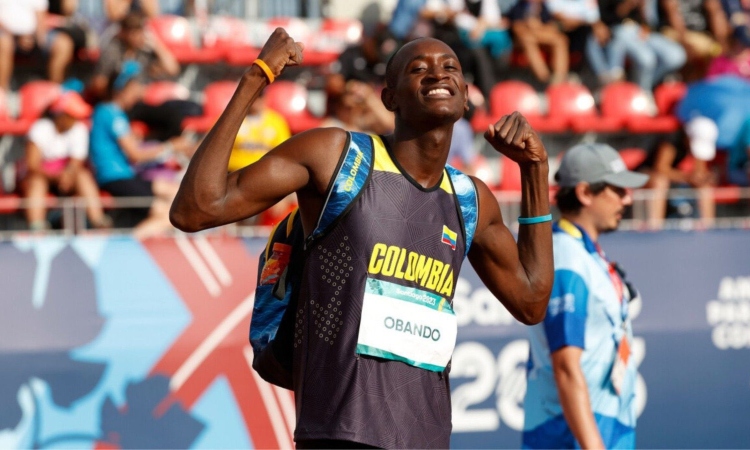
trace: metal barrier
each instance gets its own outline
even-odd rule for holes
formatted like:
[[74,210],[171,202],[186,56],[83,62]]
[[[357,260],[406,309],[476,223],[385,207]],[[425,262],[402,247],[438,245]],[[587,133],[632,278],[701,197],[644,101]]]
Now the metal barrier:
[[[713,188],[713,197],[717,203],[726,206],[717,210],[717,216],[713,223],[707,224],[694,217],[667,218],[664,222],[662,229],[678,229],[685,230],[711,228],[732,229],[750,229],[750,188],[726,187]],[[105,231],[86,229],[86,212],[87,200],[81,197],[48,197],[43,201],[47,210],[59,210],[61,214],[62,229],[56,230],[46,230],[44,234],[68,236],[86,234],[128,234],[131,228],[117,228]],[[634,190],[633,195],[633,205],[630,212],[620,225],[623,230],[648,230],[648,203],[660,195],[656,190]],[[496,191],[495,195],[500,205],[504,220],[509,228],[516,232],[518,226],[516,219],[520,213],[521,192]],[[209,232],[244,237],[266,236],[270,230],[269,227],[255,225],[250,220],[221,227]],[[106,197],[100,197],[105,210],[140,208],[148,208],[153,201],[152,197]],[[1,214],[15,214],[32,206],[32,201],[24,198],[10,197],[0,197],[0,211],[7,211]],[[698,196],[698,191],[691,189],[670,189],[666,196],[666,201],[696,202]],[[30,233],[26,230],[0,230],[0,238],[6,239],[17,234]],[[554,200],[552,191],[549,199]]]

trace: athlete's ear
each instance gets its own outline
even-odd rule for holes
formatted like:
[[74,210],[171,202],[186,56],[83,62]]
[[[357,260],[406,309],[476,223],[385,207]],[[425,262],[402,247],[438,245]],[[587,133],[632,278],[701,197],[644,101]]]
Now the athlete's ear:
[[387,86],[382,89],[381,94],[381,99],[384,105],[388,111],[395,112],[396,106],[394,101],[394,95],[395,91]]

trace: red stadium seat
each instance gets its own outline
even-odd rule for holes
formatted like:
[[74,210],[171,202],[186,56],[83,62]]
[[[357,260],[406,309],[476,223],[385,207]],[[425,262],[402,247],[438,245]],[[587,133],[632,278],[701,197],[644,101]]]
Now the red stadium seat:
[[159,105],[169,100],[185,100],[189,98],[190,92],[188,88],[175,82],[166,80],[164,81],[156,81],[146,86],[143,98],[144,103],[154,106]]
[[[337,59],[343,48],[328,48],[320,45],[321,33],[313,33],[306,22],[301,19],[293,17],[275,17],[268,21],[269,34],[278,27],[284,28],[291,37],[296,41],[304,43],[305,49],[302,65],[309,66],[317,66],[332,63]],[[331,29],[336,26],[329,23],[328,25],[323,24]],[[326,34],[326,30],[322,27],[321,31]]]
[[676,130],[679,124],[674,116],[661,116],[655,117],[651,100],[643,90],[635,83],[622,81],[610,83],[602,90],[601,107],[603,116],[618,119],[631,131],[637,133],[666,133]]
[[548,116],[559,118],[568,118],[572,130],[577,133],[594,132],[613,132],[621,129],[621,119],[600,116],[597,111],[595,101],[590,91],[583,85],[571,82],[566,82],[549,86],[546,90],[549,108]]
[[640,148],[626,148],[618,151],[620,156],[629,170],[633,170],[637,168],[646,159],[648,155],[646,151]]
[[313,49],[319,58],[330,58],[333,62],[338,56],[347,46],[358,44],[361,40],[363,32],[363,27],[362,22],[356,19],[342,19],[324,18],[320,28],[313,36]]
[[501,162],[502,166],[501,172],[502,176],[498,188],[502,191],[521,191],[521,174],[519,165],[508,157],[503,157]]
[[674,109],[687,92],[687,85],[682,82],[667,82],[656,87],[654,91],[654,97],[658,113],[661,116],[673,115],[675,113]]
[[19,208],[21,199],[18,195],[14,194],[8,194],[0,193],[0,214],[11,214],[16,212]]
[[[251,45],[247,23],[242,19],[232,16],[212,16],[209,21],[208,32],[203,35],[203,47],[213,49],[220,54],[222,59],[229,60],[235,53],[241,55],[245,52],[249,51],[254,54],[253,60],[260,50]],[[253,61],[250,60],[246,65]]]
[[204,96],[203,115],[199,117],[188,117],[183,122],[183,128],[198,132],[206,132],[210,129],[226,107],[235,91],[237,87],[237,83],[232,81],[219,81],[209,84],[204,91]]
[[565,131],[567,124],[567,119],[563,117],[550,117],[543,114],[541,101],[537,92],[528,84],[521,81],[510,80],[499,83],[494,86],[490,94],[490,115],[493,122],[498,120],[503,116],[517,111],[524,115],[534,129],[540,132],[558,133]]
[[488,110],[488,105],[481,90],[476,86],[472,84],[468,84],[468,93],[469,99],[473,104],[475,108],[474,113],[471,119],[471,124],[472,128],[475,133],[482,133],[487,129],[489,124],[493,122]]
[[61,89],[59,84],[48,81],[40,80],[28,82],[21,87],[19,91],[21,106],[18,120],[22,125],[24,134],[28,130],[35,120],[39,118],[53,101],[59,96]]
[[320,31],[325,34],[335,37],[345,43],[345,45],[355,44],[359,42],[362,37],[363,31],[363,27],[362,22],[356,19],[339,19],[327,18],[323,20]]
[[149,20],[148,26],[162,43],[172,52],[179,62],[184,63],[196,63],[205,64],[218,62],[222,55],[216,48],[204,48],[196,46],[194,42],[194,30],[190,23],[185,17],[173,15],[160,15]]
[[3,89],[0,89],[0,136],[7,134],[16,135],[22,134],[25,132],[25,128],[21,122],[17,121],[11,117],[8,107],[8,97],[6,93]]
[[293,81],[277,81],[267,87],[265,91],[266,103],[268,107],[273,109],[283,116],[287,121],[290,127],[290,131],[294,134],[313,128],[319,125],[322,120],[312,115],[307,108],[307,89],[303,86],[294,82]]

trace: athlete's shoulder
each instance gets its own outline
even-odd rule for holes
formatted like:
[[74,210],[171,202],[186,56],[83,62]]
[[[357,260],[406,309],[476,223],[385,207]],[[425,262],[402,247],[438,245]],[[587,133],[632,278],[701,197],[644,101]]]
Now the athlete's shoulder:
[[290,138],[287,142],[293,145],[298,146],[303,145],[305,150],[315,150],[319,149],[329,151],[335,148],[341,151],[348,138],[348,132],[340,128],[334,127],[328,127],[326,128],[314,128],[297,134]]

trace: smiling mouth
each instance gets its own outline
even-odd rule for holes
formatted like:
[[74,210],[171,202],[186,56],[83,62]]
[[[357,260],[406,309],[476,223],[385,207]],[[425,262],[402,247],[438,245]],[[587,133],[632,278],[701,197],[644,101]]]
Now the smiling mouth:
[[443,88],[433,88],[428,91],[425,95],[426,97],[439,98],[447,98],[452,96],[452,94],[449,89]]

